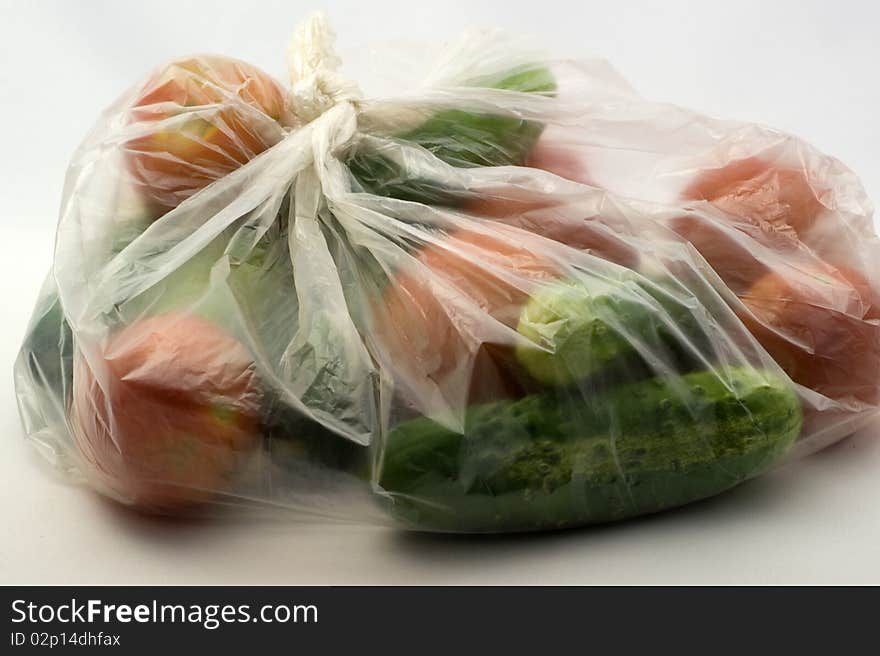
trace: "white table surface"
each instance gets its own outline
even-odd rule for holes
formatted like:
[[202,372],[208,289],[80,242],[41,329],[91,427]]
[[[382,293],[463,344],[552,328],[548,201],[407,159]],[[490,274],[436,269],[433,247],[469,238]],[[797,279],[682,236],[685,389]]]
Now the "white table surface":
[[[781,468],[724,496],[674,512],[611,526],[539,535],[483,538],[423,536],[370,527],[295,524],[283,519],[185,523],[139,517],[63,480],[50,469],[24,439],[13,395],[11,369],[34,299],[51,258],[53,230],[67,159],[100,110],[157,62],[186,52],[219,51],[245,58],[281,76],[286,39],[299,16],[296,2],[61,2],[0,4],[0,121],[4,150],[0,168],[0,300],[0,526],[0,583],[302,583],[325,584],[386,583],[681,583],[880,582],[880,423],[819,454]],[[857,170],[873,198],[880,198],[880,90],[875,69],[880,53],[876,32],[878,9],[865,2],[683,2],[645,3],[579,2],[444,2],[428,3],[328,2],[318,3],[336,24],[342,49],[384,40],[411,41],[455,36],[463,26],[494,25],[535,35],[539,41],[570,56],[591,51],[605,54],[646,96],[675,102],[715,114],[764,122],[801,135]]]

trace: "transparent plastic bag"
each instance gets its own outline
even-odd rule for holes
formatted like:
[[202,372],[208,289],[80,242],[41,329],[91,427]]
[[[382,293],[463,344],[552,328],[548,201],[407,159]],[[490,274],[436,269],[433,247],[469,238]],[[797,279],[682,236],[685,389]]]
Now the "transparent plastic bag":
[[489,532],[545,529],[608,521],[669,508],[723,492],[786,458],[817,450],[852,432],[875,413],[880,402],[877,246],[866,196],[851,171],[797,139],[759,126],[723,121],[643,100],[603,61],[551,61],[496,33],[471,33],[447,52],[421,87],[397,98],[367,99],[340,72],[325,19],[316,14],[299,29],[290,50],[291,86],[288,90],[252,66],[222,57],[193,57],[164,66],[107,110],[70,163],[52,267],[14,371],[25,432],[60,466],[117,500],[147,511],[181,513],[224,504],[283,507],[302,519],[384,522],[426,530]]

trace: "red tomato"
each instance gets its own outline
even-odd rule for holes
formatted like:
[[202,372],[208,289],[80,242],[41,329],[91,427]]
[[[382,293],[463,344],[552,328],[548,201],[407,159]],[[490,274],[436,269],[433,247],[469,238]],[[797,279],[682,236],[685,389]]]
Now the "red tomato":
[[510,195],[496,196],[489,193],[480,193],[465,204],[465,210],[480,217],[499,218],[507,218],[516,217],[525,213],[544,208],[551,207],[555,204],[552,199],[541,195],[531,194],[525,194],[519,197]]
[[877,288],[877,284],[872,284],[864,274],[853,268],[841,265],[834,265],[840,276],[847,280],[857,292],[863,304],[863,316],[867,319],[880,319],[880,293]]
[[[689,215],[668,222],[671,228],[694,246],[749,310],[738,314],[748,329],[794,381],[835,400],[880,403],[880,327],[867,321],[878,314],[877,294],[863,276],[854,270],[825,264],[805,249],[798,238],[797,229],[803,229],[803,223],[768,223],[760,212],[754,212],[741,223],[732,217]],[[720,196],[723,209],[741,214],[746,208],[761,209],[757,203],[770,188],[746,185],[743,195]],[[790,181],[788,192],[798,187],[791,175],[772,178],[778,183]],[[745,172],[758,165],[751,161],[734,171]],[[814,220],[818,213],[811,210],[798,215]],[[793,216],[779,213],[776,218],[794,222]],[[762,207],[768,211],[782,206],[770,203]]]
[[564,142],[560,136],[551,141],[544,135],[536,144],[529,155],[526,166],[544,170],[572,181],[595,186],[582,156],[578,148]]
[[193,315],[167,313],[138,321],[111,337],[93,368],[80,354],[74,363],[71,421],[76,442],[95,477],[121,498],[142,509],[169,511],[207,500],[216,491],[226,490],[234,470],[243,462],[257,443],[259,424],[259,395],[253,359],[240,343],[213,323]]
[[144,128],[144,134],[125,142],[130,173],[147,200],[161,210],[170,210],[196,192],[239,167],[277,142],[280,132],[269,121],[285,123],[289,120],[284,89],[267,74],[250,64],[222,56],[201,56],[175,61],[156,72],[146,85],[130,113],[138,128]]
[[459,230],[424,245],[412,263],[398,271],[390,282],[375,313],[380,341],[392,357],[394,365],[409,381],[431,381],[452,397],[469,388],[471,400],[509,396],[517,385],[508,369],[514,359],[506,356],[510,344],[493,344],[492,335],[503,331],[503,327],[515,328],[523,305],[536,283],[557,277],[558,268],[549,259],[511,235],[492,235],[466,230]]
[[[668,226],[685,240],[690,242],[733,292],[738,293],[744,292],[758,279],[769,271],[769,267],[758,259],[755,254],[756,246],[747,235],[738,230],[733,226],[716,218],[697,215],[686,215],[669,221]],[[787,245],[778,245],[789,250]],[[796,242],[792,242],[792,247],[796,248]]]
[[743,218],[757,225],[767,225],[780,232],[790,232],[800,236],[813,225],[824,208],[819,198],[823,190],[817,181],[809,179],[803,168],[786,167],[770,163],[758,157],[752,157],[733,161],[720,168],[708,170],[695,180],[683,193],[684,198],[708,201],[729,213]]
[[508,196],[502,197],[485,194],[471,200],[466,209],[475,216],[493,218],[499,223],[515,227],[580,250],[584,250],[609,261],[634,269],[639,261],[639,255],[635,248],[626,242],[626,238],[604,224],[599,217],[578,215],[573,206],[554,200],[552,196],[531,194],[520,197]]
[[859,291],[842,275],[830,267],[826,270],[798,271],[792,268],[783,273],[776,271],[765,274],[740,298],[751,313],[740,313],[744,323],[768,352],[795,381],[832,399],[845,401],[880,402],[880,326],[861,318],[866,307]]

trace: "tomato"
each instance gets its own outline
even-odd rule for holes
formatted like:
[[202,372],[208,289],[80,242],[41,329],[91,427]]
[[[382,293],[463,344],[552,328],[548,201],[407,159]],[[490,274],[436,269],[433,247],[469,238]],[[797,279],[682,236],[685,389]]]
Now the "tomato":
[[523,230],[577,249],[587,251],[596,256],[626,267],[635,268],[639,261],[639,252],[627,242],[626,236],[619,234],[599,217],[579,213],[576,204],[561,203],[550,195],[530,194],[495,196],[491,194],[482,194],[470,201],[466,208],[468,212],[480,218],[493,218],[496,222]]
[[507,194],[503,196],[496,195],[490,192],[476,192],[474,197],[466,202],[464,208],[468,213],[485,218],[510,219],[540,209],[552,207],[555,203],[551,198],[537,194]]
[[862,314],[865,319],[880,319],[880,291],[878,291],[876,283],[872,284],[864,273],[854,268],[842,265],[834,264],[835,268],[840,276],[842,276],[853,288],[858,293],[863,305],[863,310]]
[[526,162],[526,166],[546,171],[575,182],[595,186],[582,155],[577,147],[565,142],[561,135],[552,140],[548,139],[546,133],[534,146]]
[[[779,187],[749,182],[741,186],[742,193],[722,190],[724,179],[716,174],[711,186],[704,178],[701,194],[720,199],[721,208],[738,215],[730,217],[690,214],[669,221],[669,227],[693,245],[746,307],[737,313],[751,333],[794,381],[838,402],[880,403],[880,328],[868,319],[878,318],[877,293],[862,274],[852,269],[825,264],[802,244],[797,230],[806,230],[818,214],[818,208],[810,202],[789,202],[787,208],[801,207],[799,214],[781,212],[784,203],[762,202],[768,199],[771,189],[780,190],[779,197],[794,198],[793,188],[805,193],[805,181],[792,172],[783,175],[764,171],[764,176]],[[742,179],[761,180],[757,162],[751,160],[721,171],[740,173]],[[808,408],[810,415],[827,409]]]
[[840,273],[830,267],[803,271],[791,267],[782,272],[778,270],[769,272],[756,281],[740,298],[749,312],[740,312],[742,320],[761,344],[794,381],[835,400],[880,403],[880,325],[863,319],[866,306],[859,290]]
[[250,64],[222,56],[200,56],[175,61],[156,72],[146,84],[130,111],[134,136],[124,144],[129,168],[133,179],[149,203],[164,211],[174,208],[197,191],[241,166],[279,141],[283,135],[281,125],[290,121],[283,88],[267,74]]
[[741,217],[757,225],[768,226],[780,232],[801,235],[811,228],[824,208],[819,198],[825,190],[820,183],[809,177],[804,168],[776,165],[757,156],[733,161],[720,168],[708,170],[696,179],[682,194],[685,199],[706,200],[732,215]]
[[214,492],[228,489],[230,477],[254,448],[258,440],[260,396],[252,357],[238,341],[209,321],[191,314],[166,313],[135,322],[111,337],[94,362],[79,354],[74,363],[71,420],[75,441],[93,476],[123,500],[145,510],[174,511],[208,499]]
[[417,255],[394,275],[374,313],[380,342],[390,355],[392,365],[409,384],[436,386],[447,400],[469,394],[470,401],[501,397],[516,393],[518,381],[510,331],[515,329],[522,308],[535,284],[558,277],[558,267],[534,245],[524,241],[520,233],[486,233],[468,230],[458,230],[425,243]]
[[693,214],[674,218],[667,223],[669,227],[694,247],[734,293],[744,292],[759,278],[769,271],[769,267],[760,261],[754,252],[757,245],[752,242],[748,236],[729,224],[714,218]]

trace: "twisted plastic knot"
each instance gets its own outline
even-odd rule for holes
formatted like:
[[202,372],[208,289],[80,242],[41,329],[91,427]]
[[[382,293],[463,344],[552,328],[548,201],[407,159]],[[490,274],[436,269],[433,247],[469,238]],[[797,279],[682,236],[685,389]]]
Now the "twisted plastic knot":
[[325,15],[320,12],[315,12],[299,25],[292,38],[288,50],[288,67],[291,83],[290,99],[292,112],[304,123],[310,122],[338,103],[358,101],[362,96],[361,89],[353,82],[336,71],[342,63],[334,49],[335,35]]

